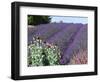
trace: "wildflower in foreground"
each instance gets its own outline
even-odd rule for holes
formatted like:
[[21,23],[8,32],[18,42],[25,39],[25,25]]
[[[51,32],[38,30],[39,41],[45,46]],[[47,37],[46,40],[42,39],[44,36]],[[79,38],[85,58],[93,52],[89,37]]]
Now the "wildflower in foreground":
[[87,62],[88,58],[87,51],[85,50],[80,50],[76,55],[75,53],[71,59],[69,64],[87,64],[88,60]]
[[40,66],[55,65],[59,65],[60,53],[60,49],[56,46],[52,44],[42,42],[42,41],[39,37],[37,38],[33,38],[33,43],[28,46],[28,66]]

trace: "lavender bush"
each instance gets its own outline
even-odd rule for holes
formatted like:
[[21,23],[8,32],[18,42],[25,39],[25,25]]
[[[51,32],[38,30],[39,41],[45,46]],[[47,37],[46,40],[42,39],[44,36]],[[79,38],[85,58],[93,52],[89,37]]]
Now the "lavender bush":
[[87,27],[81,27],[80,31],[79,31],[75,37],[74,42],[73,40],[72,44],[69,44],[71,45],[67,48],[69,49],[66,49],[63,55],[63,58],[61,60],[61,64],[66,64],[70,63],[70,59],[72,58],[73,54],[76,54],[80,52],[80,50],[84,50],[82,51],[87,50]]
[[41,37],[41,39],[45,41],[46,40],[53,36],[54,35],[59,32],[63,29],[67,28],[70,24],[62,23],[53,23],[51,24],[43,24],[36,26],[35,26],[32,28],[28,28],[28,41],[29,45],[32,40],[32,37],[36,36]]

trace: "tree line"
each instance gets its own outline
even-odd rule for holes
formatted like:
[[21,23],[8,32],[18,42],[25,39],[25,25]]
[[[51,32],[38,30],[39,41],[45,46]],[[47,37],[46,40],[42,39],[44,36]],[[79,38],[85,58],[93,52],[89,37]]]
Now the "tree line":
[[28,15],[28,25],[33,25],[46,24],[51,22],[51,20],[50,16],[46,16],[36,15]]

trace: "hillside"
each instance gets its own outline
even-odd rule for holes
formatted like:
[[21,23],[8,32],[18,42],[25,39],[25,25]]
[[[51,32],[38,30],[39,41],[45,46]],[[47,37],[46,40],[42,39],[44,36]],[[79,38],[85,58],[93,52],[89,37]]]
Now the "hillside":
[[38,36],[42,41],[52,44],[56,45],[60,48],[61,54],[60,64],[69,64],[70,60],[73,56],[73,54],[77,54],[81,51],[85,51],[83,50],[87,51],[87,25],[81,24],[65,23],[53,23],[49,24],[43,24],[35,26],[33,27],[35,28],[28,28],[28,44],[30,44],[33,40],[32,41],[33,37]]

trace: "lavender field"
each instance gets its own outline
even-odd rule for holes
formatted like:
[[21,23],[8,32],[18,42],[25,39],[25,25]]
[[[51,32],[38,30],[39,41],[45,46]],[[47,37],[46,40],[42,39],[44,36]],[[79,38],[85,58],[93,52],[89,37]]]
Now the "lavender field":
[[58,23],[54,23],[42,24],[31,27],[28,26],[28,66],[39,66],[56,65],[69,65],[82,64],[86,64],[88,63],[87,44],[88,39],[87,36],[87,28],[88,30],[87,24],[77,23],[65,23],[62,22]]

